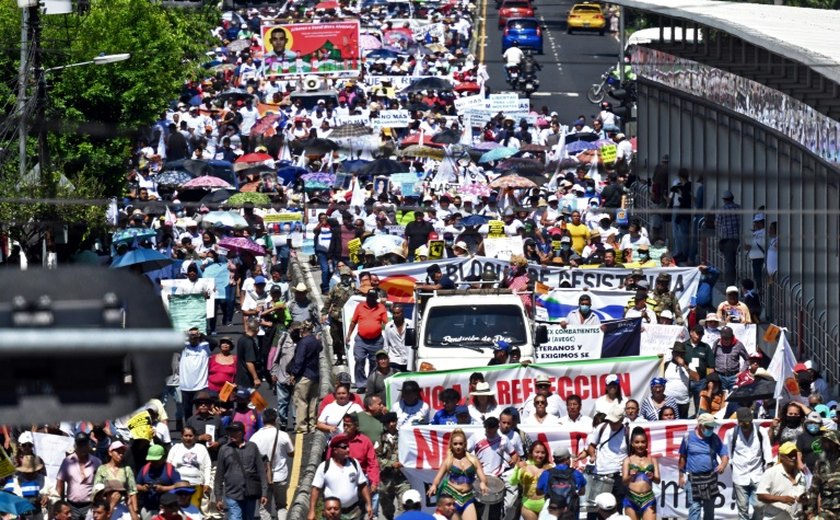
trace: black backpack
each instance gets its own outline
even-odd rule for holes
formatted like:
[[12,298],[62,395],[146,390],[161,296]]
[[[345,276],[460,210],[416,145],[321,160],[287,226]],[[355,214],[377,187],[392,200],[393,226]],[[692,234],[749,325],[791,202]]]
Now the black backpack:
[[577,486],[573,476],[573,469],[572,468],[559,469],[555,468],[550,470],[548,478],[549,494],[549,500],[552,498],[563,498],[566,502],[570,511],[575,514],[579,514],[579,496]]

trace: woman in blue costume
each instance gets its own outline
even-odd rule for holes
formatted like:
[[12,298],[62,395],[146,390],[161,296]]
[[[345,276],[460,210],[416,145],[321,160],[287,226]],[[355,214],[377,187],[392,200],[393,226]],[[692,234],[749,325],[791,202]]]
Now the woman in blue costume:
[[462,429],[454,429],[450,436],[449,443],[449,452],[442,464],[427,494],[430,496],[444,494],[451,495],[455,501],[455,513],[452,519],[459,520],[477,520],[477,515],[473,487],[475,480],[479,480],[481,493],[485,495],[488,491],[486,478],[480,462],[473,456],[466,451],[467,443],[467,437]]
[[660,477],[658,461],[650,456],[648,450],[648,440],[644,429],[640,427],[635,427],[630,438],[631,453],[625,460],[623,464],[622,477],[627,490],[627,494],[623,501],[624,514],[634,520],[656,520],[656,498],[652,488],[653,483],[659,483]]

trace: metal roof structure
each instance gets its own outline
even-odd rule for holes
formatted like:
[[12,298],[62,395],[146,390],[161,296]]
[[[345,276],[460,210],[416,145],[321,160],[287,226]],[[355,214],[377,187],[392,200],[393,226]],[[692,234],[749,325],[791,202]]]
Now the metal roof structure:
[[706,0],[610,0],[614,3],[629,8],[653,13],[698,24],[730,34],[751,44],[800,63],[823,75],[834,82],[840,83],[840,39],[836,32],[840,24],[840,10],[826,10],[774,5]]

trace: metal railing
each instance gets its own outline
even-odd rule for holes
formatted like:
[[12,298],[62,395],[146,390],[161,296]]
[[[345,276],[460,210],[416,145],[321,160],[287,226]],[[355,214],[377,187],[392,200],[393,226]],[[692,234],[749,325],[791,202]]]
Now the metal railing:
[[[794,280],[788,275],[771,281],[765,278],[762,289],[764,314],[768,322],[788,329],[790,344],[799,359],[816,361],[823,376],[835,391],[840,381],[840,340],[838,340],[839,324],[829,328],[826,311],[817,314],[814,297],[806,301],[803,292],[802,283]],[[696,219],[694,235],[698,241],[699,256],[702,261],[720,268],[723,266],[723,257],[718,249],[713,230],[704,230],[703,219]],[[633,197],[632,216],[639,219],[646,227],[651,225],[652,210],[659,209],[650,199],[647,185],[642,182],[636,182],[631,189]],[[736,274],[738,279],[752,278],[751,265],[744,259],[744,255],[737,255]],[[665,225],[664,230],[667,244],[671,239],[670,226]]]

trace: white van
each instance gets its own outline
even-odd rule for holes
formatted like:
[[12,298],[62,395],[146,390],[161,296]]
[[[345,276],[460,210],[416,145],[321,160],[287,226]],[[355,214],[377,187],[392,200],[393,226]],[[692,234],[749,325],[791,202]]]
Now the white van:
[[416,336],[414,348],[410,350],[409,371],[432,371],[485,366],[492,359],[495,342],[503,340],[521,349],[521,361],[534,361],[534,332],[521,298],[507,289],[471,289],[467,290],[448,290],[436,291],[427,299],[423,313],[415,313],[415,324]]

